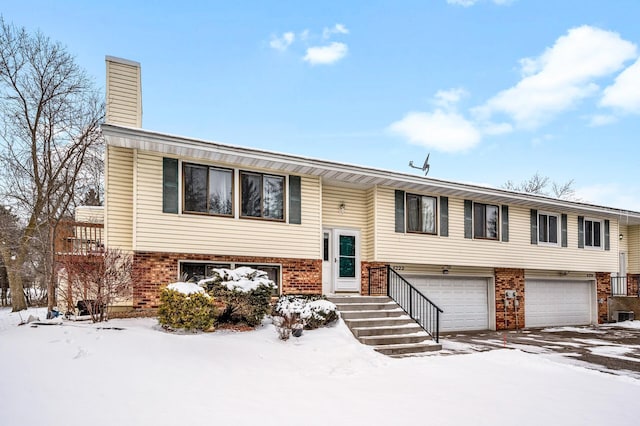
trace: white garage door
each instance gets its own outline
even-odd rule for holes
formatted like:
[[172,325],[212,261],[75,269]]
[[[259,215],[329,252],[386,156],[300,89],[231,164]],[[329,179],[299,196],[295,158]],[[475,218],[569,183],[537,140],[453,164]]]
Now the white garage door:
[[559,326],[568,325],[583,325],[591,323],[591,314],[593,303],[593,287],[590,281],[561,281],[528,279],[525,283],[525,327]]
[[407,277],[408,281],[444,311],[440,318],[440,331],[485,330],[489,328],[488,297],[488,279],[478,278],[434,277],[415,276]]

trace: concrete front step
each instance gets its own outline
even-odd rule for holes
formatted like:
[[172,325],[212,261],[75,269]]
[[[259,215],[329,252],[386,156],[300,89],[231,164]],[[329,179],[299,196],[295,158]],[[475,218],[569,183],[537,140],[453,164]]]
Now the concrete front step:
[[397,307],[396,303],[390,301],[383,303],[343,303],[341,302],[335,303],[339,310],[354,311],[361,311],[383,310]]
[[344,319],[344,321],[350,329],[364,327],[374,327],[397,326],[408,324],[415,324],[415,321],[406,315],[401,315],[403,316],[391,317],[372,318],[350,319]]
[[385,296],[331,296],[326,299],[335,304],[368,303],[385,303],[393,301],[390,297]]
[[358,337],[358,340],[364,344],[377,346],[380,345],[405,344],[414,343],[421,343],[427,341],[431,341],[431,337],[425,332],[418,332],[420,333],[404,334],[369,336]]
[[340,314],[343,319],[368,319],[379,318],[400,317],[407,314],[400,307],[396,308],[383,310],[359,311],[353,311],[341,310],[339,307]]
[[370,327],[354,327],[351,329],[353,333],[356,337],[373,336],[381,336],[405,334],[416,333],[423,331],[422,327],[415,323],[403,325]]
[[416,355],[423,354],[427,352],[438,351],[442,349],[442,345],[430,342],[430,343],[397,344],[393,345],[383,345],[374,347],[374,350],[380,353],[394,357],[405,357],[409,355]]
[[337,307],[343,320],[355,336],[361,343],[374,346],[374,350],[393,357],[410,356],[415,356],[426,352],[440,350],[442,345],[434,343],[431,337],[390,298],[383,296],[335,296],[329,298]]

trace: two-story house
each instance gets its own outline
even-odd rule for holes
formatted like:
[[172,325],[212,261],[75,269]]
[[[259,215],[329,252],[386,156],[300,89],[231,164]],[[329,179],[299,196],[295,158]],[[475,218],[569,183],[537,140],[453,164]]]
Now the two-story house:
[[132,253],[137,277],[132,303],[135,309],[157,308],[160,288],[183,277],[208,277],[212,268],[248,265],[267,271],[283,293],[332,294],[341,293],[370,294],[370,272],[387,264],[443,309],[442,330],[473,330],[598,323],[609,320],[612,291],[637,296],[640,267],[640,212],[563,200],[395,172],[164,134],[142,129],[141,73],[139,63],[107,56],[107,117],[102,129],[106,141],[105,184],[105,238],[107,247],[116,247]]

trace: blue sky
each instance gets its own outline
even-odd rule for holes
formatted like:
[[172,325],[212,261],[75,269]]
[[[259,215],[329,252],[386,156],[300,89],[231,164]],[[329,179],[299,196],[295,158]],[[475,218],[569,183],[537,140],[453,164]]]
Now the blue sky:
[[560,1],[530,0],[324,1],[225,1],[139,2],[114,0],[108,1],[25,1],[4,3],[2,11],[5,20],[45,34],[67,46],[100,87],[104,87],[104,55],[113,55],[142,63],[144,129],[412,173],[407,162],[421,163],[430,152],[431,177],[499,186],[509,179],[518,182],[538,172],[560,183],[574,178],[578,196],[585,201],[640,211],[640,24],[640,1],[564,0]]

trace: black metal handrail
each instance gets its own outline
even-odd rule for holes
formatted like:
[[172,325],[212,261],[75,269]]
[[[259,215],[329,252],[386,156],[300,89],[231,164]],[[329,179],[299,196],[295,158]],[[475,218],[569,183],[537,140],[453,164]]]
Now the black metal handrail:
[[387,266],[387,295],[393,299],[401,308],[425,330],[437,343],[439,342],[440,322],[440,315],[443,311],[404,278],[389,266]]
[[613,275],[610,277],[611,281],[611,292],[612,296],[627,296],[628,292],[627,277],[625,276],[617,276]]

